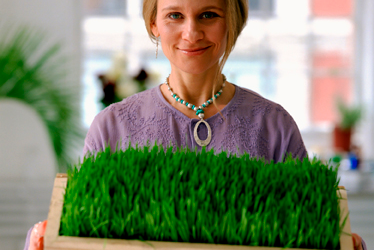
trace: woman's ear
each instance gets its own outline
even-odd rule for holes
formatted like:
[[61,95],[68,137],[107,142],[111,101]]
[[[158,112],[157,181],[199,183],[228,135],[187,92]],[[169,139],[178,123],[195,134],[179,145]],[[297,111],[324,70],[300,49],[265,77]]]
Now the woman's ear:
[[151,30],[153,34],[155,37],[159,37],[159,33],[158,28],[156,22],[153,22],[151,25]]

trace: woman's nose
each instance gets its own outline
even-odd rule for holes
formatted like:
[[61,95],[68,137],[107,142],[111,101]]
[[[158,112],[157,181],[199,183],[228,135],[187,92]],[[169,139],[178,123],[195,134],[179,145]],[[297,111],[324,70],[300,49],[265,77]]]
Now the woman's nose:
[[184,27],[182,35],[182,39],[186,40],[191,43],[195,43],[204,37],[204,33],[199,24],[197,20],[189,19],[188,18],[185,22],[185,27]]

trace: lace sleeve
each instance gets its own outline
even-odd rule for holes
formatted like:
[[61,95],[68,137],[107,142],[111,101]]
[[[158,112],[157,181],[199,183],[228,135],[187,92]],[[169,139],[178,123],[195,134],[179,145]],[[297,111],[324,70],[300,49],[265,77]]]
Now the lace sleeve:
[[[88,153],[97,152],[101,150],[103,150],[103,146],[101,145],[100,141],[97,140],[98,138],[95,139],[92,135],[92,130],[91,132],[92,125],[86,136],[84,145],[83,150],[83,155],[87,155]],[[97,145],[99,144],[100,146]]]
[[287,150],[287,153],[291,153],[294,158],[305,159],[303,158],[307,157],[307,151],[305,147],[304,143],[299,130],[295,123],[295,127],[291,137],[289,143]]
[[117,120],[114,114],[111,110],[107,108],[102,111],[96,116],[91,125],[87,133],[83,150],[83,155],[86,155],[88,153],[94,153],[99,151],[103,151],[110,141],[115,139],[117,136],[118,129],[116,125]]
[[365,242],[361,237],[362,241],[362,246],[363,250],[367,250],[367,247]]

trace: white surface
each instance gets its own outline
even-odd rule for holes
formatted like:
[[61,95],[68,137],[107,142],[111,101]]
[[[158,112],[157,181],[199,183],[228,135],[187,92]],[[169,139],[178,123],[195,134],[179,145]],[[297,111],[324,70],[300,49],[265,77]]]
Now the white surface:
[[45,126],[42,122],[37,113],[27,105],[15,99],[0,99],[0,181],[11,180],[22,180],[37,179],[41,180],[48,179],[53,179],[56,171],[56,163],[52,145]]
[[345,187],[349,195],[361,194],[365,193],[366,194],[374,194],[374,173],[372,172],[366,172],[355,170],[349,170],[347,171],[340,171],[339,174],[340,182],[339,186],[340,185]]
[[47,218],[53,185],[53,180],[41,181],[6,181],[2,180],[0,183],[0,250],[18,250],[23,249],[27,232],[32,225]]
[[364,240],[367,246],[367,249],[370,250],[374,248],[374,195],[348,195],[348,206],[350,211],[351,231],[361,236]]
[[357,21],[358,24],[356,40],[357,47],[355,52],[356,54],[356,75],[355,79],[357,84],[356,89],[357,94],[356,98],[357,102],[363,104],[365,108],[365,113],[364,121],[358,129],[358,139],[362,142],[364,157],[371,159],[374,159],[374,45],[373,47],[374,41],[374,1],[370,0],[363,0],[361,1],[357,1],[356,5]]
[[0,212],[0,250],[10,250],[23,249],[24,240],[28,230],[34,223],[47,218],[52,187],[56,169],[56,163],[54,153],[45,127],[37,113],[28,106],[16,100],[10,99],[0,99]]

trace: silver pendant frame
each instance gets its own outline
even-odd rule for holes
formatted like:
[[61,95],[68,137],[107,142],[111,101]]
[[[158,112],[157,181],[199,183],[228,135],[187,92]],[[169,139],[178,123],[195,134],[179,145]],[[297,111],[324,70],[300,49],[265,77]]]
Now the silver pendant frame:
[[[212,133],[210,125],[204,120],[202,119],[198,122],[197,122],[194,128],[194,137],[197,144],[202,147],[205,146],[207,146],[211,141]],[[206,126],[208,130],[208,135],[206,139],[205,140],[201,140],[198,135],[197,132],[197,130],[199,126],[201,123],[204,123]]]

